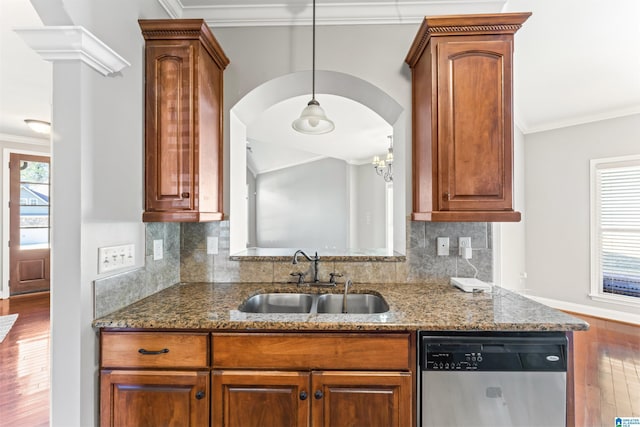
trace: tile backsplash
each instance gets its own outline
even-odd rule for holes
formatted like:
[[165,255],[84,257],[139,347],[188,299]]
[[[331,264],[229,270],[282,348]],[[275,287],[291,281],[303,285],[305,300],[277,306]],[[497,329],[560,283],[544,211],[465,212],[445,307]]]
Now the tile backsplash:
[[[100,317],[168,287],[178,282],[268,282],[279,283],[292,281],[291,273],[297,271],[308,272],[312,269],[309,262],[301,261],[295,266],[289,261],[238,261],[229,259],[229,221],[204,223],[146,223],[145,267],[95,281],[95,317]],[[319,261],[319,279],[328,281],[330,272],[344,273],[357,283],[385,283],[406,282],[415,283],[447,280],[451,276],[473,277],[475,271],[465,260],[458,256],[458,237],[471,237],[473,255],[470,261],[478,270],[478,279],[492,282],[493,272],[491,223],[437,223],[408,221],[407,232],[406,261],[363,262],[345,261]],[[436,256],[436,237],[450,237],[450,256]],[[163,260],[153,261],[153,242],[157,239],[164,239],[164,255]],[[218,237],[218,254],[207,254],[207,237]]]
[[[94,281],[94,314],[96,318],[110,313],[132,303],[164,289],[180,281],[180,223],[146,223],[145,266],[137,269]],[[153,240],[162,239],[164,248],[163,259],[153,261]]]
[[[327,281],[330,272],[347,273],[355,282],[383,283],[406,282],[427,282],[437,280],[445,280],[453,276],[473,277],[474,270],[467,262],[458,256],[458,237],[471,237],[473,252],[471,262],[478,270],[478,279],[492,281],[492,256],[491,223],[434,223],[409,221],[407,229],[407,248],[406,261],[394,262],[319,261],[320,280]],[[309,263],[301,261],[295,266],[288,261],[241,261],[229,260],[229,221],[209,223],[184,223],[181,227],[181,281],[234,282],[285,282],[293,280],[289,273],[299,271],[309,271]],[[451,242],[450,256],[446,257],[436,255],[436,237],[449,237]],[[206,251],[206,240],[208,236],[218,237],[219,246],[217,255],[208,255]]]

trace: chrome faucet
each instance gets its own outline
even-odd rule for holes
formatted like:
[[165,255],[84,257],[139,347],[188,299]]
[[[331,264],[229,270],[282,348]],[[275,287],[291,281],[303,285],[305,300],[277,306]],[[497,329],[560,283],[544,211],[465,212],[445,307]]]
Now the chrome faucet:
[[347,297],[349,288],[352,286],[352,282],[350,278],[349,278],[345,281],[344,290],[344,291],[342,312],[347,314]]
[[320,259],[317,253],[318,252],[316,252],[314,257],[312,258],[308,256],[305,252],[301,250],[297,250],[294,254],[292,262],[294,265],[298,263],[298,259],[297,258],[299,254],[302,254],[308,261],[312,261],[314,264],[314,276],[312,284],[313,283],[317,283],[319,282],[318,277],[318,263]]

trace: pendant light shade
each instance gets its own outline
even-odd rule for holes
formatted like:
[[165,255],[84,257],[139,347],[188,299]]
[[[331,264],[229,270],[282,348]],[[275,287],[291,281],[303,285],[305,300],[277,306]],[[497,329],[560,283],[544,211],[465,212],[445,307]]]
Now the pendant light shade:
[[303,110],[299,118],[292,123],[292,127],[298,132],[308,134],[322,134],[330,132],[335,128],[333,121],[327,118],[325,112],[316,100],[313,98]]
[[324,111],[320,106],[319,102],[315,98],[315,0],[313,2],[313,36],[312,40],[313,44],[312,74],[312,98],[302,112],[299,118],[295,120],[292,124],[293,129],[301,133],[308,134],[322,134],[330,132],[336,128],[334,124],[326,115]]

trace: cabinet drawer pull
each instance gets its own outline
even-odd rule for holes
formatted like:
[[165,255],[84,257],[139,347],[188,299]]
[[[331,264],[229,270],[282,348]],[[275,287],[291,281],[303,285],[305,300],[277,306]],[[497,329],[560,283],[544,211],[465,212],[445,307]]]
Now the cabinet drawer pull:
[[156,355],[165,354],[169,352],[169,349],[165,348],[160,350],[152,351],[147,350],[143,348],[141,348],[137,351],[141,354],[146,355]]
[[181,197],[184,198],[188,198],[190,197],[190,193],[188,192],[183,192],[182,194],[181,192]]
[[300,398],[300,400],[306,400],[308,396],[306,391],[302,391],[299,396]]
[[203,391],[198,391],[195,396],[197,400],[200,400],[204,398],[205,396],[205,392]]
[[443,198],[446,202],[446,200],[451,200],[451,196],[450,192],[447,192],[443,193]]
[[323,392],[321,390],[317,390],[314,395],[315,399],[320,400],[318,399],[322,399],[323,395]]

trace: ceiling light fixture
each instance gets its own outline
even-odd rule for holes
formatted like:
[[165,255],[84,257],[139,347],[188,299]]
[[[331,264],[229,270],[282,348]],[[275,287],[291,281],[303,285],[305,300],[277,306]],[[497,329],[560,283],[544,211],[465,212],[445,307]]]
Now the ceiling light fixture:
[[50,134],[51,125],[50,122],[32,119],[25,119],[24,121],[29,127],[29,128],[38,133],[43,134]]
[[372,163],[378,176],[382,176],[385,182],[391,182],[393,179],[393,175],[392,166],[394,158],[393,151],[392,137],[393,136],[389,135],[389,145],[388,152],[385,159],[380,159],[379,156],[374,156]]
[[326,115],[324,111],[320,106],[319,102],[315,98],[315,41],[316,1],[313,0],[313,33],[312,40],[313,44],[312,53],[313,58],[312,67],[312,98],[302,112],[299,118],[292,123],[292,127],[297,131],[306,134],[322,134],[330,132],[336,128],[334,124]]

